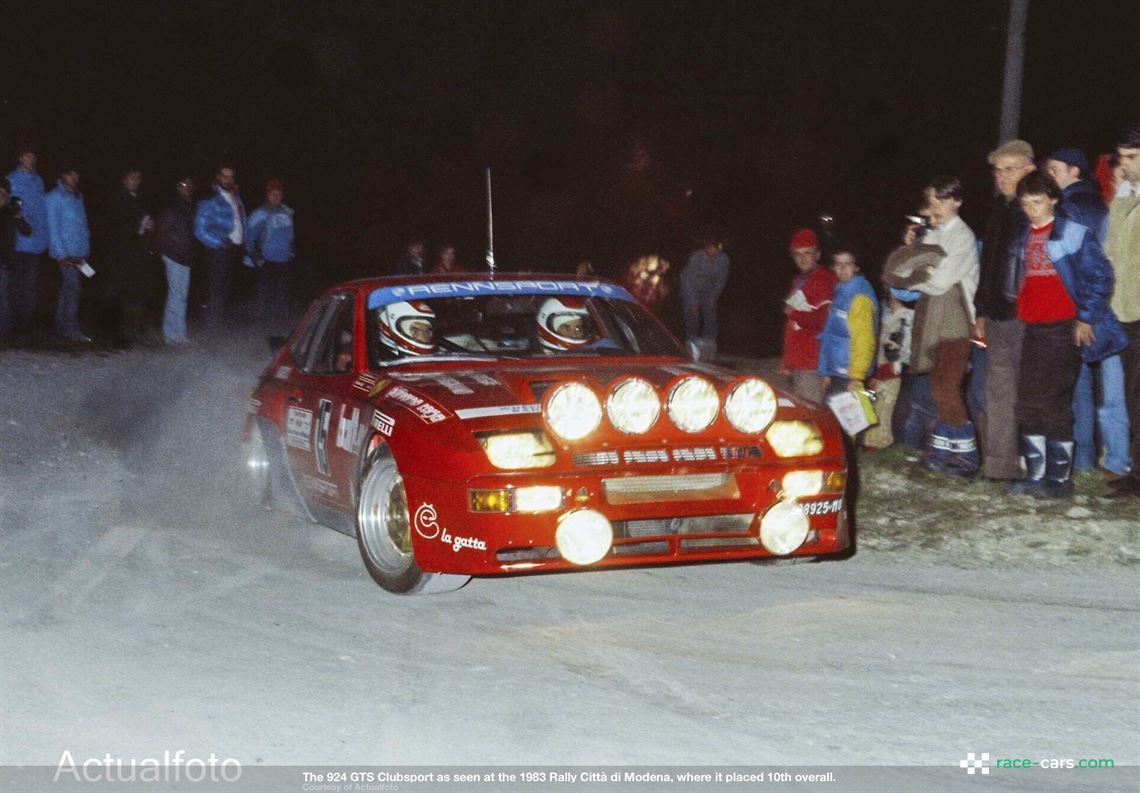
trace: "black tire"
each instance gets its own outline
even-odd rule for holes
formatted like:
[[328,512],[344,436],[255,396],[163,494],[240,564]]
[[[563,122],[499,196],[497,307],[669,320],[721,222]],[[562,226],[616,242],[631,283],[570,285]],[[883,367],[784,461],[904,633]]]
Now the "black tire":
[[454,591],[470,581],[470,576],[426,573],[415,562],[411,541],[411,527],[402,478],[394,460],[386,447],[382,447],[373,453],[365,466],[359,489],[356,523],[357,543],[365,566],[373,580],[388,592],[406,595]]

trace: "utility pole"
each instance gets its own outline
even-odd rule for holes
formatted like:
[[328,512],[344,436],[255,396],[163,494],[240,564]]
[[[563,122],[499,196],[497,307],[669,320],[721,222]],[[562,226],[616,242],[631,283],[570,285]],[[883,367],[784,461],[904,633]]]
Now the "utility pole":
[[1010,0],[1009,20],[1008,24],[998,144],[1017,137],[1019,133],[1025,53],[1025,38],[1029,0]]

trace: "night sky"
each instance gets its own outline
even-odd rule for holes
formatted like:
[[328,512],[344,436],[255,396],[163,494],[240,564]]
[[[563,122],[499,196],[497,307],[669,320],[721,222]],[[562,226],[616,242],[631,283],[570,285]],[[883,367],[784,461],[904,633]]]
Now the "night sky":
[[[64,160],[78,165],[93,219],[128,163],[143,169],[148,200],[158,207],[175,178],[188,172],[205,188],[219,161],[235,165],[248,207],[257,206],[266,177],[282,177],[297,215],[302,297],[338,279],[385,272],[410,233],[457,243],[464,266],[482,267],[484,237],[483,167],[495,170],[496,260],[506,269],[569,270],[579,257],[591,257],[602,272],[615,273],[637,252],[662,252],[681,264],[697,227],[710,220],[728,229],[734,270],[722,309],[722,348],[771,355],[780,346],[772,325],[791,267],[783,250],[788,231],[826,209],[836,216],[840,234],[862,246],[866,269],[876,274],[922,184],[936,173],[956,173],[967,183],[966,221],[979,231],[991,189],[983,155],[997,143],[1007,4],[998,0],[890,3],[800,1],[732,3],[229,2],[4,3],[0,15],[0,151],[13,158],[21,142],[35,142],[46,182]],[[1021,134],[1042,154],[1064,143],[1107,152],[1117,126],[1140,114],[1140,35],[1135,3],[1031,0]]]

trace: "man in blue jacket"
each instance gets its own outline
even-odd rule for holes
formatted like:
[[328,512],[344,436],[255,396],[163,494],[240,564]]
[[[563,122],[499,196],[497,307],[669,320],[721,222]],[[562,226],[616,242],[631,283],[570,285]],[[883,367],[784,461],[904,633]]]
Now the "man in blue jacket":
[[195,213],[194,235],[205,248],[208,266],[208,299],[206,322],[209,329],[217,330],[222,324],[233,271],[243,256],[246,237],[246,213],[239,194],[234,169],[224,164],[216,173],[212,196],[199,202]]
[[45,201],[46,205],[49,256],[58,263],[61,275],[61,283],[55,315],[55,330],[67,340],[86,343],[91,341],[80,329],[78,315],[83,273],[81,269],[87,266],[86,258],[90,251],[90,238],[83,196],[79,189],[79,174],[75,168],[67,167],[61,169],[57,187],[48,194]]
[[[1073,397],[1074,429],[1074,469],[1091,470],[1097,463],[1096,428],[1104,449],[1103,472],[1111,479],[1122,477],[1129,472],[1129,420],[1124,398],[1124,371],[1121,354],[1113,354],[1093,364],[1082,362]],[[1079,148],[1063,147],[1049,154],[1043,167],[1061,189],[1062,197],[1058,210],[1066,217],[1091,230],[1099,243],[1103,245],[1108,225],[1108,210],[1097,187],[1088,177],[1090,172],[1088,160]]]
[[266,203],[250,214],[247,243],[248,253],[258,270],[257,295],[259,320],[273,332],[281,327],[289,312],[288,295],[288,268],[294,257],[293,243],[294,237],[293,210],[283,203],[284,191],[282,181],[272,178],[266,185]]
[[20,205],[20,211],[31,229],[30,235],[17,236],[15,254],[9,274],[9,294],[12,328],[17,334],[30,330],[37,306],[37,280],[39,264],[48,244],[48,232],[44,182],[36,171],[37,155],[33,148],[25,147],[18,153],[18,167],[7,176],[11,187],[11,195]]

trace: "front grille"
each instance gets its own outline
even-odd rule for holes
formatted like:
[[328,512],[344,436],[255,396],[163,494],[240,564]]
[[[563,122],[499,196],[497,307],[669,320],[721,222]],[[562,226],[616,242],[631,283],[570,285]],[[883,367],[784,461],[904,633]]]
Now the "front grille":
[[755,516],[750,513],[722,515],[615,521],[613,524],[615,539],[714,533],[719,534],[743,534],[749,532]]
[[611,477],[602,480],[603,489],[607,503],[616,505],[674,500],[681,501],[740,498],[735,476],[729,473],[711,473],[706,474],[683,474],[652,476]]
[[573,454],[573,461],[576,466],[602,466],[607,465],[612,466],[618,464],[618,456],[616,451],[610,450],[609,451],[589,452],[577,453]]
[[680,542],[682,551],[699,551],[722,548],[758,546],[760,543],[757,537],[727,537],[725,538],[683,538]]

